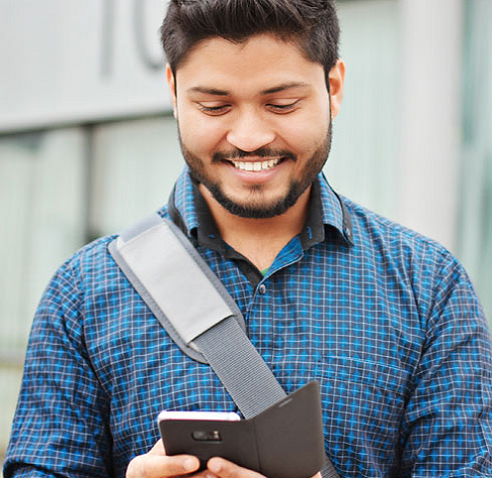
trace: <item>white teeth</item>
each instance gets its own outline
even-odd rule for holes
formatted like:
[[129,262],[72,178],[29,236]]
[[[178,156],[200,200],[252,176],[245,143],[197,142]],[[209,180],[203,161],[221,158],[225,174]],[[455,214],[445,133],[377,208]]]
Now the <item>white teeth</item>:
[[276,166],[280,162],[280,158],[276,159],[265,161],[248,162],[236,161],[231,161],[237,169],[245,171],[264,171],[272,168]]

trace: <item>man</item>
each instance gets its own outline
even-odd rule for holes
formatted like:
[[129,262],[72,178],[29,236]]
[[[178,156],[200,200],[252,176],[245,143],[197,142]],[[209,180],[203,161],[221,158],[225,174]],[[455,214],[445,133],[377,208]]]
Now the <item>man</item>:
[[[394,224],[335,194],[320,173],[329,153],[333,120],[341,107],[345,66],[337,55],[338,25],[333,0],[172,0],[161,35],[169,63],[167,73],[186,167],[161,215],[172,219],[189,237],[237,303],[246,319],[250,338],[288,393],[314,379],[320,382],[327,454],[341,476],[402,477],[492,477],[491,347],[484,315],[465,272],[452,256],[436,243]],[[5,466],[5,477],[36,476],[157,478],[195,474],[199,464],[195,456],[166,456],[155,422],[160,409],[233,411],[236,407],[210,368],[187,357],[168,336],[113,261],[106,248],[112,238],[104,238],[80,250],[59,269],[44,296],[36,316],[28,350],[24,380]],[[214,457],[200,477],[259,478],[259,474]]]

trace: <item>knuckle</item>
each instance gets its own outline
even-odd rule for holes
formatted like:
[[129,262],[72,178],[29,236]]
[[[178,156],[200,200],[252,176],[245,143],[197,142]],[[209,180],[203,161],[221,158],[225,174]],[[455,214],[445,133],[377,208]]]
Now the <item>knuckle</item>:
[[221,478],[241,478],[242,475],[241,470],[242,469],[237,466],[227,462],[224,462],[221,467],[220,474]]
[[140,474],[140,467],[139,462],[141,457],[139,456],[132,459],[127,467],[126,478],[137,478]]
[[147,477],[148,473],[147,459],[146,455],[143,455],[136,458],[136,470],[139,474],[134,478],[143,478]]

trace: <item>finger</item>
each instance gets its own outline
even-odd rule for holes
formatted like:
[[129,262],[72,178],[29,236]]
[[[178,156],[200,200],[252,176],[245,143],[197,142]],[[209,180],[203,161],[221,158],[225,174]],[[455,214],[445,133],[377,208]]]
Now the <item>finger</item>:
[[162,455],[166,455],[165,450],[162,439],[159,439],[154,446],[149,452],[149,454]]
[[206,469],[196,474],[192,474],[189,478],[219,478],[219,477],[212,473],[210,470]]
[[264,476],[256,472],[239,466],[227,460],[218,457],[214,457],[209,460],[207,464],[207,469],[217,476],[219,476],[222,478],[264,478]]
[[152,451],[144,455],[138,456],[131,461],[127,469],[126,478],[166,478],[171,476],[184,475],[197,471],[200,465],[199,460],[195,457],[187,455],[179,455],[170,457],[165,455],[158,455],[153,447]]

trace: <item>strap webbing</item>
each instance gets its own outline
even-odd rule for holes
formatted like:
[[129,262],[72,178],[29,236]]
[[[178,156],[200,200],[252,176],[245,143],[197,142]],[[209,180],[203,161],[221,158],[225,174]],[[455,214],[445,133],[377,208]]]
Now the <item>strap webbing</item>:
[[255,416],[284,398],[286,394],[256,349],[235,320],[230,318],[219,323],[197,338],[194,342],[209,362],[214,371],[222,382],[236,404],[246,418]]

